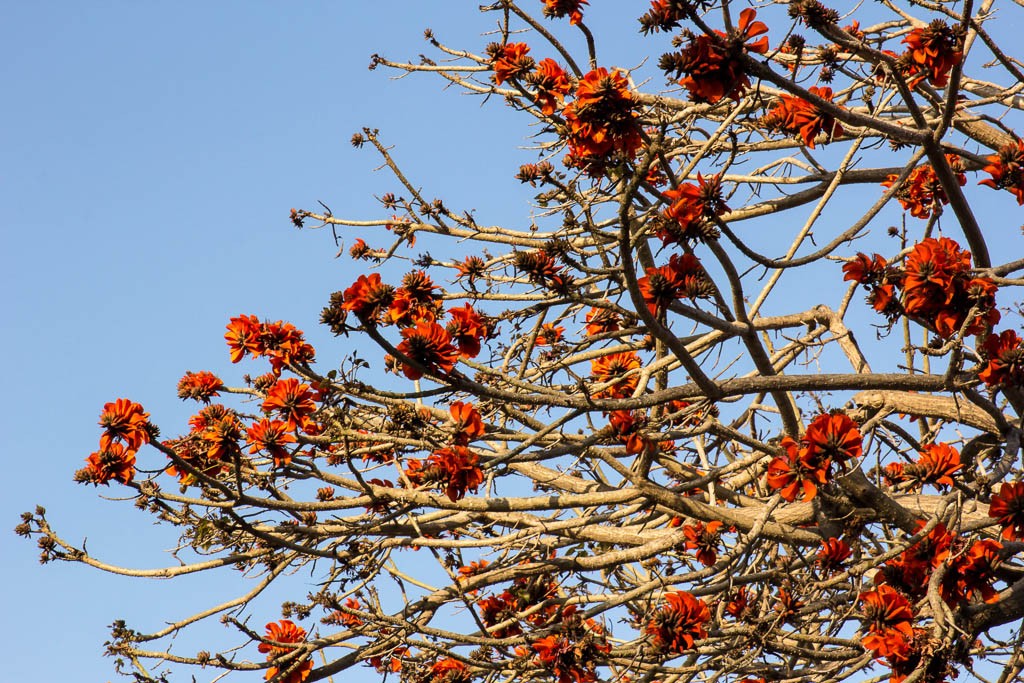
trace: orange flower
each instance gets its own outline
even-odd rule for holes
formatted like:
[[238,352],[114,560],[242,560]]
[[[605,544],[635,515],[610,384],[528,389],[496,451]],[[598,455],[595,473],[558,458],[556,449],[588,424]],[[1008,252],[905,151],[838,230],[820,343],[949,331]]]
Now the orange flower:
[[463,262],[457,265],[457,278],[467,278],[471,287],[474,285],[475,279],[483,275],[486,269],[486,263],[480,256],[467,256]]
[[644,435],[643,430],[647,423],[647,418],[643,411],[634,411],[622,410],[620,411],[612,411],[609,415],[609,422],[616,436],[626,445],[627,453],[632,454],[639,454],[653,445],[652,441]]
[[446,330],[458,347],[460,355],[467,358],[474,358],[481,352],[481,341],[489,338],[491,333],[490,326],[486,319],[477,312],[470,304],[466,303],[463,307],[452,308],[448,310],[452,320],[446,325]]
[[1024,140],[1017,140],[1006,145],[999,149],[997,154],[986,157],[988,164],[981,170],[990,174],[991,178],[983,179],[978,183],[996,189],[1005,189],[1011,192],[1016,198],[1019,205],[1024,205]]
[[571,90],[571,85],[566,73],[557,62],[549,58],[545,58],[538,63],[534,72],[529,75],[526,80],[534,87],[534,95],[544,115],[549,116],[553,115],[557,105],[563,102],[565,97]]
[[275,412],[286,421],[287,430],[293,431],[298,428],[306,429],[312,425],[310,415],[316,411],[315,395],[310,389],[309,385],[302,384],[294,377],[277,381],[266,393],[266,397],[261,406],[262,410],[267,413]]
[[448,332],[437,323],[419,322],[416,326],[402,330],[403,341],[398,345],[397,350],[421,366],[423,370],[404,363],[401,365],[404,375],[411,380],[421,379],[425,371],[434,374],[442,374],[450,372],[454,368],[459,356],[459,351],[453,344]]
[[688,254],[672,254],[669,264],[658,268],[647,268],[645,277],[639,279],[638,283],[642,297],[653,315],[657,315],[666,310],[671,302],[682,297],[695,298],[709,296],[711,284],[703,268],[695,256]]
[[665,605],[654,616],[645,628],[645,632],[653,637],[653,644],[660,651],[672,654],[680,654],[693,648],[697,640],[706,638],[708,634],[704,626],[711,618],[710,610],[705,602],[684,591],[664,593]]
[[[174,452],[176,457],[203,475],[212,478],[216,478],[230,470],[230,462],[223,460],[211,460],[208,456],[210,445],[196,431],[188,436],[163,442],[163,445]],[[165,471],[168,475],[178,477],[179,483],[186,486],[194,484],[198,477],[185,467],[179,468],[172,459],[172,464],[168,465]],[[220,408],[224,406],[214,406]]]
[[454,443],[464,446],[474,439],[482,437],[485,433],[485,427],[480,414],[472,404],[455,401],[450,405],[450,412],[455,428],[453,439]]
[[665,245],[687,241],[700,241],[717,234],[717,229],[710,220],[729,211],[729,207],[724,203],[720,175],[716,174],[705,180],[704,175],[698,173],[698,184],[686,183],[675,189],[665,190],[664,195],[672,202],[661,214],[670,224],[656,225],[656,233]]
[[887,265],[886,259],[877,253],[870,257],[863,253],[858,253],[854,259],[844,264],[842,268],[844,275],[843,281],[849,280],[865,286],[877,285],[882,281]]
[[635,351],[624,351],[607,355],[591,360],[593,380],[603,383],[615,380],[620,380],[613,385],[595,394],[595,398],[626,398],[632,395],[638,386],[638,377],[636,372],[641,366],[640,358]]
[[963,43],[964,33],[961,27],[952,28],[942,20],[937,19],[925,27],[913,29],[902,41],[908,46],[907,54],[910,66],[908,76],[917,76],[908,84],[913,87],[926,77],[934,87],[946,87],[948,80],[948,75],[952,68],[963,60]]
[[432,664],[423,683],[470,683],[472,676],[467,666],[461,661],[449,657],[445,657]]
[[611,154],[618,153],[629,158],[633,158],[642,144],[641,130],[636,109],[641,105],[630,89],[626,75],[619,71],[609,71],[602,67],[589,72],[580,81],[577,87],[575,101],[566,106],[563,113],[568,128],[567,143],[569,148],[568,163],[598,175],[603,171],[604,163]]
[[910,603],[906,598],[891,587],[883,584],[873,591],[861,593],[858,600],[862,603],[863,619],[869,633],[863,638],[862,643],[865,648],[871,650],[876,657],[884,657],[897,654],[907,649],[909,639],[913,637],[912,623],[914,616]]
[[[687,90],[694,101],[714,104],[726,97],[738,102],[751,84],[744,70],[742,56],[744,51],[762,54],[767,52],[769,44],[767,37],[768,27],[762,22],[755,20],[756,14],[755,10],[748,8],[742,11],[734,31],[728,35],[716,30],[714,35],[695,35],[683,50],[663,56],[659,65],[668,73],[677,76],[687,74],[678,82]],[[757,36],[762,37],[748,43]]]
[[957,450],[945,443],[925,445],[915,466],[907,469],[907,474],[921,483],[929,483],[941,487],[955,485],[952,476],[962,469],[960,455]]
[[851,548],[844,540],[836,538],[831,538],[826,540],[822,541],[822,545],[816,555],[816,561],[823,571],[832,572],[840,570],[843,564],[852,554]]
[[442,489],[451,501],[455,502],[464,498],[468,489],[475,493],[483,480],[483,473],[478,464],[479,455],[460,444],[434,451],[425,462],[411,459],[405,473],[413,484],[436,486]]
[[999,492],[992,497],[989,508],[989,516],[999,521],[1002,526],[1001,537],[1007,540],[1014,541],[1024,540],[1024,482],[1005,483],[1001,485]]
[[239,454],[240,450],[237,442],[242,432],[242,425],[235,413],[230,410],[225,409],[223,415],[208,421],[199,435],[207,449],[206,458],[210,461],[220,461],[228,459]]
[[[909,210],[912,216],[923,219],[940,214],[942,205],[948,204],[949,200],[931,164],[916,167],[899,188],[895,195],[904,209]],[[966,176],[963,172],[963,164],[959,156],[946,154],[946,159],[953,170],[960,186],[966,185]],[[881,184],[885,187],[891,187],[899,176],[894,174],[888,176],[886,181]]]
[[543,323],[534,341],[537,346],[554,346],[561,342],[564,331],[564,327],[556,325],[552,323]]
[[259,339],[262,355],[268,356],[274,375],[280,375],[281,371],[285,366],[297,363],[307,364],[314,360],[315,352],[312,346],[305,342],[303,333],[290,323],[278,321],[276,322],[266,322],[261,325],[259,332]]
[[982,346],[983,356],[987,364],[977,376],[989,387],[1011,386],[1015,387],[1024,386],[1024,341],[1012,330],[1006,330],[997,335],[991,334],[987,336]]
[[828,460],[820,461],[808,449],[799,447],[797,443],[788,437],[783,437],[781,444],[784,454],[773,459],[768,466],[766,481],[769,488],[779,491],[784,500],[793,501],[802,492],[804,501],[810,501],[816,496],[818,485],[824,485],[827,481],[827,472],[830,465]]
[[617,331],[621,329],[622,321],[618,313],[609,309],[595,307],[590,309],[585,318],[587,335],[591,337],[600,334]]
[[179,398],[197,400],[208,404],[211,397],[218,396],[218,391],[224,387],[223,382],[211,372],[203,371],[196,373],[189,371],[179,381],[177,388]]
[[101,484],[109,485],[111,479],[126,484],[132,482],[135,472],[136,452],[117,442],[111,442],[106,446],[88,456],[86,460],[86,467],[76,473],[76,480],[84,483]]
[[495,46],[492,67],[494,71],[494,82],[499,86],[506,80],[520,78],[529,72],[534,66],[535,60],[527,54],[530,50],[529,46],[524,43],[510,43],[502,46]]
[[721,531],[722,523],[716,520],[710,522],[706,525],[702,522],[698,521],[693,524],[684,525],[682,529],[687,539],[684,543],[685,548],[697,550],[695,557],[702,564],[707,567],[714,565],[717,559],[717,549],[721,541]]
[[[267,661],[273,661],[294,651],[306,638],[306,631],[289,620],[282,620],[277,623],[267,623],[265,639],[272,642],[261,642],[258,648],[259,652],[268,654]],[[292,669],[286,678],[282,679],[281,683],[301,683],[307,679],[313,666],[312,660],[305,657],[297,667],[293,669],[296,663],[293,659],[278,666],[269,667],[265,676],[266,680],[270,680],[283,671]]]
[[840,464],[862,456],[862,438],[855,422],[845,414],[836,414],[823,414],[816,417],[808,426],[802,441],[806,446],[809,453],[820,460],[826,459]]
[[271,420],[264,418],[254,424],[247,430],[247,439],[250,445],[250,453],[254,454],[261,451],[266,452],[273,457],[274,467],[280,467],[290,463],[292,456],[286,447],[287,444],[296,443],[298,439],[290,432],[294,431],[294,427],[289,428],[288,423],[278,420]]
[[[831,115],[817,108],[817,106],[801,98],[788,95],[780,95],[780,100],[763,120],[764,125],[771,129],[776,129],[791,135],[800,135],[805,145],[815,149],[815,139],[823,132],[831,139],[843,135],[843,128]],[[830,103],[833,96],[832,88],[811,86],[807,91]]]
[[394,287],[381,282],[381,277],[377,272],[369,275],[360,275],[350,287],[344,291],[342,308],[347,311],[351,311],[364,322],[375,323],[379,322],[383,312],[389,308],[393,300],[395,293]]
[[149,414],[144,411],[141,405],[126,399],[120,398],[113,402],[105,403],[99,419],[99,425],[105,430],[100,439],[100,450],[107,450],[112,443],[119,440],[125,443],[129,450],[136,451],[143,445],[150,442]]
[[674,0],[651,0],[651,8],[649,12],[639,18],[641,30],[644,34],[661,31],[668,32],[680,26],[680,21],[686,17],[685,5]]
[[238,363],[249,352],[254,359],[258,357],[262,351],[262,346],[259,339],[261,324],[257,316],[247,315],[241,315],[230,319],[225,335],[230,351],[231,363]]
[[575,605],[562,608],[561,615],[562,632],[542,638],[531,643],[532,649],[537,652],[537,662],[554,673],[559,683],[592,683],[598,679],[595,671],[599,656],[610,651],[610,645],[605,640],[603,628],[591,619],[584,620],[576,611]]
[[579,24],[582,20],[582,7],[588,4],[588,0],[542,0],[544,5],[543,12],[544,16],[550,18],[561,18],[569,15],[571,25]]

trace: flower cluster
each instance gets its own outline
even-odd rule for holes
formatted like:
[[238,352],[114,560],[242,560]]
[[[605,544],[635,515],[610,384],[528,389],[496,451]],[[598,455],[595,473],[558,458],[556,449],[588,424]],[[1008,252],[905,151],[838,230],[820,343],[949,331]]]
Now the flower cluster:
[[861,254],[843,267],[845,280],[851,280],[869,289],[869,303],[892,320],[902,314],[910,316],[933,330],[942,338],[950,338],[959,331],[973,313],[974,317],[964,330],[967,335],[982,335],[1001,318],[995,306],[996,285],[987,278],[971,276],[971,254],[949,238],[925,238],[913,247],[900,268],[888,265],[883,257],[877,254],[872,257]]
[[714,565],[717,560],[717,551],[721,542],[722,522],[715,520],[705,524],[700,521],[685,525],[681,528],[685,536],[684,547],[691,550],[696,550],[695,557],[703,565],[707,567]]
[[139,448],[150,441],[152,437],[152,428],[149,422],[149,415],[140,404],[122,398],[105,404],[98,423],[103,429],[99,443],[99,449],[86,457],[86,466],[75,473],[75,479],[82,483],[103,484],[108,485],[111,479],[126,484],[133,480],[135,472],[136,455]]
[[663,594],[665,605],[655,613],[646,626],[645,632],[651,636],[655,648],[661,652],[673,655],[680,654],[693,648],[697,640],[708,637],[705,625],[711,618],[710,609],[705,602],[684,591],[676,591]]
[[627,76],[621,70],[610,71],[602,66],[587,73],[577,85],[574,101],[564,107],[563,114],[567,128],[566,140],[570,151],[566,158],[567,165],[581,168],[592,174],[600,175],[610,157],[616,154],[628,159],[633,158],[642,143],[641,128],[638,117],[639,102],[630,88]]
[[979,377],[988,387],[1019,387],[1024,386],[1024,341],[1012,330],[1005,330],[998,334],[989,334],[979,349],[986,362],[985,366],[979,373]]
[[558,614],[558,607],[555,603],[544,604],[556,597],[558,592],[558,584],[545,575],[516,578],[510,588],[497,595],[479,599],[476,604],[480,611],[481,620],[487,627],[490,635],[497,638],[515,637],[523,633],[519,614],[528,611],[530,613],[522,617],[528,624],[539,626],[545,625]]
[[601,356],[591,361],[591,375],[594,381],[602,384],[612,382],[612,385],[594,393],[594,398],[626,398],[632,395],[638,386],[638,371],[641,366],[640,358],[635,351],[622,351]]
[[[780,95],[780,99],[762,120],[762,125],[771,130],[776,130],[791,135],[799,135],[805,144],[813,150],[817,136],[824,133],[829,141],[844,134],[843,129],[839,122],[829,113],[821,109],[816,105],[799,97],[787,95]],[[829,102],[833,100],[832,88],[811,86],[807,92]]]
[[[768,28],[764,23],[756,20],[756,11],[748,8],[742,11],[735,29],[728,34],[715,30],[714,35],[683,33],[690,41],[680,52],[663,54],[658,65],[672,77],[684,76],[679,82],[688,92],[693,101],[714,104],[727,97],[737,102],[751,85],[743,64],[743,51],[764,55],[768,50],[769,44],[767,36]],[[656,9],[668,20],[663,25],[674,22],[680,11],[665,7]]]
[[450,500],[454,502],[462,499],[468,490],[475,492],[483,481],[483,473],[479,465],[479,455],[465,446],[454,445],[434,451],[424,462],[418,459],[410,459],[405,473],[410,482],[418,486],[432,486],[441,489]]
[[720,173],[706,179],[698,173],[698,184],[685,183],[674,189],[666,190],[664,194],[672,203],[661,213],[664,220],[655,222],[655,233],[665,245],[688,242],[700,241],[717,236],[718,232],[713,219],[729,211],[729,207],[724,203]]
[[214,404],[206,407],[189,419],[190,432],[184,436],[164,442],[164,446],[172,450],[179,463],[173,461],[165,470],[170,476],[177,476],[181,485],[192,485],[198,479],[196,472],[206,477],[215,478],[228,470],[231,459],[239,455],[241,451],[238,441],[243,436],[244,426],[234,411],[220,404]]
[[211,398],[219,395],[218,391],[224,387],[222,380],[212,373],[207,371],[202,371],[195,373],[188,371],[177,384],[178,397],[184,400],[189,399],[200,401],[208,404]]
[[888,485],[909,484],[911,489],[918,489],[925,484],[931,484],[940,488],[954,486],[953,475],[957,474],[962,467],[959,451],[945,443],[937,443],[924,446],[917,461],[909,464],[901,463],[891,463],[884,468],[883,475]]
[[472,680],[472,676],[466,664],[456,659],[449,657],[444,657],[433,663],[422,677],[418,679],[418,683],[468,683]]
[[526,43],[508,43],[504,45],[495,44],[487,48],[493,59],[492,66],[496,85],[500,85],[508,80],[521,78],[530,72],[535,64],[535,60],[528,55],[530,48]]
[[709,297],[713,286],[709,277],[697,258],[691,254],[672,254],[669,264],[660,267],[648,268],[645,277],[638,279],[639,288],[644,301],[652,315],[659,315],[666,311],[672,302],[684,297],[691,299]]
[[[948,204],[949,200],[932,166],[926,164],[915,168],[897,190],[895,195],[902,207],[910,212],[912,216],[923,219],[939,215],[942,210],[942,205]],[[954,172],[960,186],[966,185],[966,177],[962,160],[956,155],[946,155],[947,161]],[[887,180],[881,184],[885,187],[893,187],[899,175],[888,175]]]
[[307,679],[313,667],[313,662],[308,656],[298,660],[292,659],[277,661],[293,653],[306,638],[306,630],[289,620],[281,620],[276,623],[272,622],[267,624],[265,638],[267,642],[261,642],[258,648],[259,652],[267,654],[267,660],[276,663],[268,668],[265,677],[267,681],[285,671],[289,671],[288,675],[280,679],[281,683],[301,683]]
[[530,645],[536,653],[536,662],[554,675],[558,683],[592,683],[597,680],[596,668],[600,657],[610,651],[611,646],[606,640],[603,627],[592,619],[584,619],[577,611],[574,605],[563,607],[559,615],[559,632],[533,641]]
[[1014,195],[1019,205],[1024,205],[1024,140],[1018,140],[1001,147],[996,154],[986,157],[987,164],[982,170],[992,177],[979,181],[979,184],[988,186],[994,189],[1006,189]]
[[963,58],[964,29],[960,26],[951,27],[944,21],[937,19],[926,26],[911,30],[903,41],[907,46],[907,50],[901,61],[905,68],[905,75],[910,79],[908,83],[911,88],[926,79],[935,87],[946,87],[949,73],[953,67],[961,62]]
[[1016,482],[1014,483],[1003,483],[998,493],[992,497],[989,507],[989,516],[999,521],[1002,526],[1001,538],[1011,541],[1019,541],[1024,540],[1024,482]]
[[818,487],[828,483],[833,465],[843,466],[847,462],[862,456],[862,438],[856,423],[843,413],[821,414],[811,422],[799,443],[788,437],[784,437],[781,442],[782,454],[774,458],[768,466],[766,483],[771,489],[779,491],[784,500],[793,501],[802,493],[804,502],[816,497]]
[[568,16],[572,25],[579,24],[582,20],[582,7],[588,4],[588,0],[542,0],[544,6],[542,11],[544,16],[550,18],[562,18]]
[[249,353],[253,359],[264,356],[269,359],[274,373],[279,375],[284,367],[297,364],[303,365],[314,361],[315,349],[304,340],[303,333],[291,324],[280,321],[274,322],[260,322],[256,316],[242,315],[230,319],[225,337],[230,350],[232,363],[237,363]]

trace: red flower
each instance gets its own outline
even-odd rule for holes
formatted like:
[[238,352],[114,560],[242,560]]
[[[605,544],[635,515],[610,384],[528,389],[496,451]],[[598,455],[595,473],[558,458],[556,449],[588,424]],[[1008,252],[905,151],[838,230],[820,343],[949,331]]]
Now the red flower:
[[364,322],[376,323],[380,321],[383,312],[389,308],[394,298],[395,291],[393,286],[382,283],[379,273],[374,273],[370,275],[360,275],[350,287],[344,291],[342,309],[352,312]]
[[592,336],[620,330],[622,321],[618,313],[609,309],[594,307],[588,312],[585,319],[587,335]]
[[237,363],[249,352],[254,359],[258,357],[262,351],[262,346],[259,339],[261,327],[261,323],[256,316],[248,315],[241,315],[230,319],[225,335],[230,351],[231,363]]
[[[768,50],[767,27],[763,22],[755,21],[756,13],[752,8],[742,10],[735,30],[728,35],[716,30],[714,35],[698,35],[693,37],[683,50],[663,56],[660,65],[668,74],[687,75],[678,82],[689,92],[691,99],[699,102],[716,103],[725,97],[738,101],[750,85],[749,79],[744,70],[742,56],[744,51],[763,54]],[[747,42],[761,35],[760,39]]]
[[988,335],[982,347],[983,356],[987,362],[985,367],[977,376],[989,387],[997,387],[1010,386],[1015,387],[1024,386],[1024,341],[1012,330],[1006,330],[997,335],[993,334]]
[[485,426],[479,413],[472,404],[456,401],[450,405],[450,412],[455,428],[453,439],[454,443],[463,446],[468,445],[470,441],[482,437],[485,433]]
[[[258,647],[259,652],[266,653],[268,661],[273,661],[294,651],[306,638],[306,631],[289,620],[282,620],[277,623],[267,623],[265,639],[272,642],[261,642]],[[307,679],[313,666],[312,659],[305,658],[297,668],[292,670],[286,678],[282,679],[281,683],[301,683]],[[295,660],[289,660],[278,666],[268,667],[265,677],[268,681],[281,672],[292,668],[295,664]]]
[[[201,430],[196,430],[191,434],[182,438],[165,441],[163,445],[173,451],[176,457],[203,475],[212,478],[216,478],[230,469],[230,463],[225,460],[211,460],[208,455],[210,450],[210,444],[201,437]],[[172,459],[172,464],[168,465],[165,471],[168,475],[178,477],[179,483],[186,486],[194,484],[198,477],[185,467],[179,468]],[[210,406],[224,410],[222,406]]]
[[218,396],[218,391],[224,387],[223,382],[211,372],[205,371],[194,373],[189,371],[178,382],[177,389],[179,398],[197,400],[208,404],[211,397]]
[[641,294],[651,313],[655,315],[666,310],[671,302],[682,297],[695,298],[707,296],[710,292],[711,284],[703,268],[695,256],[688,254],[672,254],[669,264],[656,268],[647,268],[645,277],[638,279]]
[[926,77],[934,87],[946,87],[950,70],[963,59],[963,32],[960,27],[952,28],[942,20],[935,20],[926,27],[913,29],[902,41],[908,46],[907,54],[909,58],[910,67],[908,76],[920,75],[908,84],[913,87]]
[[773,459],[768,466],[766,482],[770,489],[778,490],[785,501],[793,501],[802,492],[804,501],[810,501],[816,496],[818,486],[826,483],[828,469],[831,463],[827,460],[821,461],[806,448],[802,448],[789,437],[783,437],[781,444],[784,454]]
[[293,377],[277,381],[267,392],[261,407],[264,412],[269,413],[275,412],[281,417],[285,419],[287,428],[292,431],[298,428],[307,429],[312,423],[310,416],[317,408],[315,401],[315,395],[307,384],[300,384],[298,380]]
[[686,241],[699,241],[710,235],[717,235],[717,229],[711,221],[714,217],[719,216],[729,211],[729,207],[724,203],[720,175],[714,175],[707,179],[698,173],[698,184],[686,183],[675,189],[665,190],[664,195],[672,202],[661,215],[671,223],[656,226],[656,233],[665,245]]
[[563,113],[568,129],[569,163],[597,172],[603,168],[603,161],[614,152],[629,158],[634,157],[642,143],[641,130],[636,109],[640,104],[630,88],[627,76],[619,71],[610,72],[605,68],[599,68],[589,72],[578,82],[575,101],[566,106]]
[[623,351],[602,356],[591,361],[592,369],[591,374],[595,381],[603,383],[616,380],[620,380],[613,385],[595,394],[595,398],[607,397],[612,398],[626,398],[632,395],[637,387],[638,381],[637,372],[632,372],[641,368],[641,360],[635,351]]
[[424,370],[432,374],[442,374],[450,372],[454,367],[459,357],[459,351],[452,343],[451,337],[445,329],[436,323],[420,322],[415,326],[402,330],[403,341],[398,345],[397,350],[421,366],[423,370],[404,363],[401,365],[404,375],[411,380],[418,380],[423,376]]
[[206,448],[206,458],[210,461],[220,461],[228,459],[239,454],[240,450],[237,442],[242,433],[242,425],[235,413],[227,409],[223,409],[223,413],[206,421],[199,436]]
[[862,438],[855,422],[843,413],[819,415],[810,423],[802,440],[809,453],[820,460],[829,460],[840,464],[862,456]]
[[[940,214],[942,205],[948,204],[949,200],[933,168],[929,164],[915,168],[899,188],[895,195],[904,209],[909,210],[912,216],[923,219]],[[959,156],[946,154],[946,158],[956,175],[958,183],[962,186],[966,184],[966,176],[963,172],[963,165]],[[899,176],[894,174],[890,176],[881,184],[885,187],[891,187]]]
[[442,489],[451,501],[455,502],[464,498],[468,489],[475,493],[483,480],[483,473],[478,464],[479,455],[460,444],[434,451],[425,463],[414,459],[410,459],[406,474],[412,484],[436,486]]
[[684,525],[682,529],[687,539],[683,545],[688,549],[697,550],[695,557],[702,564],[707,567],[714,565],[717,559],[717,549],[721,541],[721,532],[722,522],[715,520],[705,524],[699,521],[693,524]]
[[85,483],[91,483],[95,485],[103,484],[108,485],[111,479],[126,484],[132,482],[135,472],[136,452],[120,443],[111,441],[105,448],[101,446],[100,450],[89,455],[86,460],[86,467],[76,473],[76,480]]
[[480,256],[466,256],[463,262],[457,265],[457,278],[467,278],[471,286],[473,286],[475,279],[483,275],[486,269],[486,263]]
[[535,339],[536,346],[554,346],[561,342],[564,331],[564,327],[556,325],[552,323],[543,323]]
[[886,259],[877,253],[870,257],[863,253],[858,253],[854,259],[844,264],[842,268],[844,275],[843,281],[849,280],[859,284],[869,286],[879,284],[886,270],[887,264]]
[[569,15],[571,25],[579,24],[582,20],[582,6],[588,5],[588,0],[542,0],[544,5],[543,12],[544,16],[550,18],[561,18]]
[[[801,98],[788,95],[781,95],[779,100],[763,121],[765,126],[793,135],[799,134],[806,146],[815,149],[815,138],[824,132],[829,140],[842,135],[844,131],[839,122],[835,121],[832,115],[820,110],[813,104]],[[808,91],[826,101],[831,101],[833,96],[832,88],[811,86]]]
[[524,43],[511,43],[501,46],[497,46],[492,67],[494,71],[494,82],[499,86],[505,81],[511,79],[518,79],[530,71],[534,66],[535,60],[527,54],[530,50],[529,46]]
[[881,585],[876,590],[860,594],[859,599],[862,605],[864,623],[869,631],[862,641],[862,645],[878,657],[886,657],[905,651],[913,634],[912,623],[914,616],[910,603],[904,596],[888,585]]
[[283,367],[297,363],[309,363],[314,359],[315,353],[314,349],[310,344],[306,343],[302,332],[293,325],[282,321],[266,322],[261,325],[259,332],[259,342],[262,355],[268,356],[274,375],[280,375]]
[[684,591],[664,593],[666,605],[657,612],[645,628],[645,632],[653,637],[654,646],[662,652],[680,654],[693,648],[697,640],[708,637],[704,625],[711,620],[710,610],[705,602]]
[[467,666],[461,661],[448,657],[439,660],[430,666],[426,677],[423,679],[422,683],[469,683],[472,678],[471,674]]
[[823,571],[830,572],[837,571],[841,569],[844,562],[852,555],[852,551],[850,547],[844,540],[836,538],[832,538],[822,541],[822,546],[818,551],[816,555],[816,561]]
[[1014,541],[1024,540],[1024,482],[1016,482],[1014,483],[1003,483],[998,493],[992,497],[989,507],[989,516],[999,521],[1002,526],[1001,537],[1007,540]]
[[963,602],[968,602],[979,596],[987,603],[995,602],[999,595],[992,585],[996,578],[996,571],[1002,562],[1000,554],[1003,545],[996,540],[984,539],[973,543],[967,551],[958,554],[950,564],[940,588],[940,594],[945,602],[952,607]]
[[531,643],[531,647],[536,651],[538,663],[552,671],[556,676],[558,683],[592,683],[597,680],[595,669],[599,655],[606,653],[610,650],[610,646],[605,640],[602,628],[591,619],[584,620],[577,614],[575,606],[567,606],[561,611],[562,632],[545,637]]
[[268,453],[273,457],[275,467],[280,467],[290,463],[292,456],[286,445],[298,442],[293,433],[295,427],[289,427],[288,423],[278,420],[271,420],[264,418],[254,424],[247,430],[247,439],[250,445],[250,453],[254,454],[261,451]]
[[554,114],[557,105],[563,102],[565,97],[571,90],[571,85],[566,73],[557,62],[549,58],[545,58],[538,63],[534,72],[527,77],[527,81],[535,88],[534,94],[543,114],[548,117]]
[[1016,198],[1019,205],[1024,205],[1024,140],[1020,140],[1008,144],[999,149],[998,153],[987,157],[988,164],[981,170],[990,174],[991,178],[980,180],[979,184],[985,185],[995,189],[1005,189],[1011,192]]
[[99,419],[99,425],[105,430],[100,439],[100,450],[107,450],[114,441],[123,441],[130,451],[136,451],[143,445],[150,442],[149,414],[145,412],[140,404],[122,398],[105,404]]
[[448,309],[451,319],[446,328],[453,341],[459,347],[459,352],[463,357],[474,358],[480,353],[482,341],[490,337],[491,332],[489,323],[468,303],[461,307]]
[[906,469],[909,476],[923,483],[929,483],[941,487],[955,485],[952,476],[961,469],[960,455],[957,450],[945,443],[938,443],[925,446],[914,466]]
[[652,441],[645,436],[642,431],[647,423],[646,415],[641,411],[634,411],[623,410],[619,411],[612,411],[609,415],[609,422],[614,432],[622,442],[626,445],[627,453],[632,454],[639,454],[652,445]]

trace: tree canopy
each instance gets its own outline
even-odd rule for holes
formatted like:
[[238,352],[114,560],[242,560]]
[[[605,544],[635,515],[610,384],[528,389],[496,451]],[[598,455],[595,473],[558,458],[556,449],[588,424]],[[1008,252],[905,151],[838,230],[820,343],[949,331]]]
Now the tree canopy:
[[[343,285],[325,301],[321,318],[337,342],[315,350],[296,326],[249,312],[229,318],[224,337],[238,378],[188,371],[176,390],[198,410],[177,437],[130,397],[102,406],[98,445],[74,476],[84,484],[116,488],[180,535],[174,563],[154,571],[115,566],[62,538],[41,509],[24,514],[16,532],[38,540],[42,562],[71,561],[123,575],[168,578],[204,571],[239,571],[239,591],[149,633],[118,621],[106,646],[120,668],[143,681],[163,681],[172,673],[300,683],[358,671],[418,683],[523,680],[592,683],[599,681],[889,681],[1017,680],[1024,668],[1024,486],[1020,444],[1024,401],[1024,345],[1013,210],[1024,203],[1024,143],[1016,133],[1024,75],[993,2],[875,2],[844,14],[816,0],[769,2],[658,0],[638,4],[638,23],[606,36],[587,28],[587,0],[503,0],[484,7],[496,30],[452,44],[427,30],[428,53],[413,63],[374,54],[370,68],[436,79],[522,121],[532,159],[507,175],[531,193],[530,219],[507,226],[427,193],[380,131],[368,127],[351,138],[390,171],[377,217],[339,216],[325,206],[291,210],[291,224],[348,238]],[[217,619],[226,626],[223,639],[196,653],[170,648],[180,631]],[[606,64],[601,45],[640,40],[649,59],[640,65]],[[317,588],[273,604],[264,597],[295,572]],[[477,158],[439,163],[487,164]]]

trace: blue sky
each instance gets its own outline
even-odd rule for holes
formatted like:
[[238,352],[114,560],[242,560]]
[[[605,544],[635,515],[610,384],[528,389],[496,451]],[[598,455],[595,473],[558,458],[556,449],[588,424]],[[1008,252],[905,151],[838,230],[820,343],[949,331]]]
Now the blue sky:
[[[481,222],[523,221],[529,212],[511,178],[519,164],[534,158],[523,146],[530,131],[499,106],[447,90],[430,77],[390,81],[388,72],[366,70],[371,52],[412,60],[427,50],[421,31],[429,25],[441,39],[482,52],[490,20],[475,14],[476,2],[231,2],[201,3],[60,2],[6,3],[0,34],[0,77],[8,103],[0,114],[0,146],[5,161],[0,182],[4,246],[0,276],[7,300],[0,354],[7,362],[0,409],[7,490],[0,502],[0,635],[7,653],[6,680],[99,681],[114,679],[111,660],[101,656],[108,624],[118,617],[149,629],[206,605],[239,585],[233,573],[163,583],[114,577],[76,565],[37,565],[34,545],[10,534],[19,513],[42,503],[59,532],[111,561],[147,568],[163,565],[177,535],[124,503],[102,499],[118,490],[75,485],[71,477],[99,438],[96,419],[104,403],[123,396],[141,402],[167,435],[179,433],[192,410],[175,397],[175,384],[186,370],[210,369],[234,384],[248,368],[231,368],[222,336],[228,318],[243,313],[289,320],[308,333],[324,363],[347,350],[315,323],[330,292],[347,286],[359,273],[348,259],[335,259],[336,248],[327,232],[296,231],[287,221],[290,207],[312,208],[321,199],[339,215],[363,219],[383,215],[373,197],[394,188],[370,150],[354,150],[347,141],[362,126],[378,127],[412,177],[458,210],[475,208]],[[644,12],[647,2],[615,7],[597,2],[588,17],[596,32]],[[607,63],[634,67],[642,54],[633,43],[610,43]],[[184,637],[176,647],[199,649]]]

